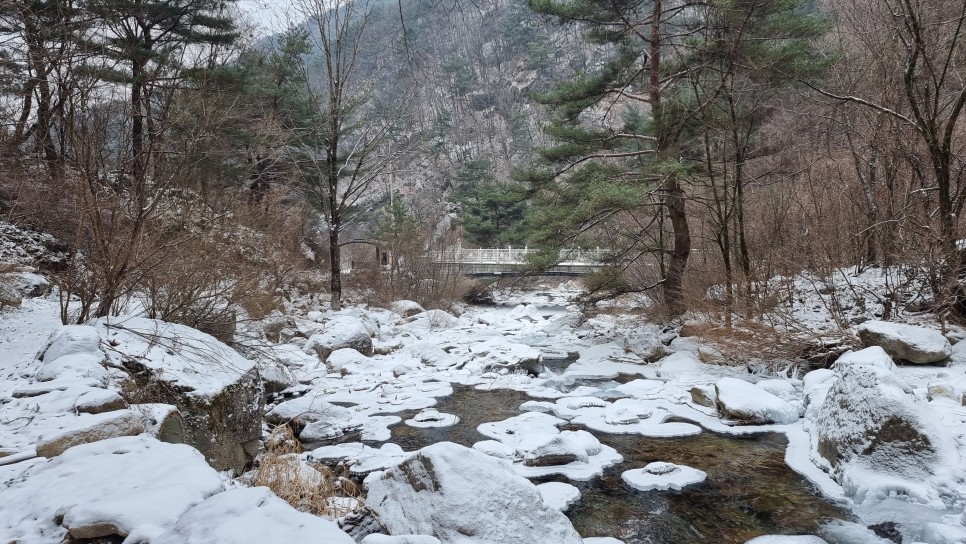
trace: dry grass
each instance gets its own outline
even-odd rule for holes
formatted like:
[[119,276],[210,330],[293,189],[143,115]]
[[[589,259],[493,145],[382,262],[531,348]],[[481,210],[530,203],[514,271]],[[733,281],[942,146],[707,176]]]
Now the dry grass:
[[362,493],[360,488],[348,475],[345,471],[338,471],[322,466],[310,466],[299,460],[300,445],[288,425],[279,425],[273,432],[266,444],[266,450],[260,458],[259,464],[251,481],[251,485],[268,487],[278,496],[298,510],[315,515],[333,519],[347,515],[362,503]]

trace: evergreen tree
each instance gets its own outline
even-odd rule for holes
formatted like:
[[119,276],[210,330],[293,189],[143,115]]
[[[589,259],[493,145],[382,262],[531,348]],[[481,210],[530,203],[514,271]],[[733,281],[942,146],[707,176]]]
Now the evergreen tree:
[[[759,16],[761,2],[726,0],[696,3],[661,0],[632,1],[588,0],[529,0],[536,12],[555,16],[561,21],[582,26],[587,40],[604,48],[608,56],[598,71],[583,73],[538,99],[554,111],[554,120],[545,129],[559,144],[541,151],[541,163],[521,176],[536,188],[542,205],[535,216],[539,240],[558,247],[573,243],[603,227],[611,246],[622,261],[634,261],[646,255],[655,255],[664,299],[669,315],[683,313],[682,284],[692,245],[685,186],[697,175],[701,157],[693,155],[694,128],[721,96],[742,57],[734,51],[751,43],[756,27],[745,22]],[[790,1],[778,11],[791,21],[796,15]]]
[[185,59],[191,57],[189,47],[204,45],[228,45],[237,38],[232,20],[224,14],[232,0],[81,0],[81,7],[97,20],[95,29],[83,36],[84,47],[105,57],[107,62],[95,68],[97,74],[105,80],[129,86],[131,175],[135,185],[143,184],[147,172],[151,146],[163,132],[163,117],[171,92],[184,77]]

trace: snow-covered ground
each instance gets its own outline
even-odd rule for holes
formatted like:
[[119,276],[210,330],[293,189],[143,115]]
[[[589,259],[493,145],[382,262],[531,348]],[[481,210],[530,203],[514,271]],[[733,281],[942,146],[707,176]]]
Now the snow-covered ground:
[[[301,456],[308,462],[350,462],[353,473],[373,483],[412,454],[389,442],[393,424],[443,428],[458,424],[458,417],[433,408],[459,384],[496,394],[506,389],[530,395],[515,417],[483,423],[476,429],[487,438],[472,445],[472,451],[498,461],[500,478],[556,476],[577,482],[592,481],[623,459],[621,452],[600,442],[598,436],[684,437],[709,432],[740,435],[771,431],[787,436],[786,463],[828,497],[854,512],[857,523],[837,522],[819,531],[828,542],[881,542],[866,526],[895,522],[903,542],[966,543],[966,473],[962,461],[966,446],[966,343],[951,345],[949,359],[940,365],[896,365],[884,350],[850,353],[839,365],[797,378],[749,374],[747,364],[705,364],[713,348],[629,316],[604,313],[586,320],[569,301],[577,286],[565,284],[525,294],[503,295],[514,305],[466,309],[459,316],[433,309],[405,317],[389,310],[354,308],[275,317],[286,320],[281,343],[264,342],[246,353],[257,354],[259,369],[283,390],[264,406],[269,424],[292,422],[308,450]],[[56,301],[38,297],[0,314],[0,456],[0,480],[9,488],[0,494],[0,541],[54,542],[89,531],[123,530],[130,542],[237,542],[240,534],[271,534],[278,542],[299,540],[291,524],[350,542],[332,522],[299,522],[301,513],[286,510],[263,491],[228,490],[240,482],[214,472],[191,450],[155,440],[150,422],[87,445],[86,433],[64,454],[34,458],[38,445],[66,434],[72,436],[122,412],[145,413],[135,405],[93,413],[82,406],[106,404],[120,393],[125,353],[158,351],[151,359],[176,382],[212,394],[251,364],[222,354],[230,365],[208,368],[198,364],[198,346],[165,344],[148,331],[140,348],[116,341],[95,327],[60,329]],[[624,473],[626,484],[645,492],[700,484],[708,475],[691,467],[656,462]],[[580,499],[575,487],[556,481],[534,489],[533,496],[543,496],[548,520]],[[459,532],[435,518],[423,524],[391,517],[407,515],[404,506],[382,511],[384,527],[435,527],[439,538]],[[446,468],[476,457],[445,450]],[[405,481],[379,486],[382,494],[402,493]],[[285,521],[290,532],[267,533],[259,524],[280,525]],[[244,526],[229,528],[230,516],[251,516]],[[154,466],[140,482],[138,458]],[[462,481],[456,475],[437,473],[429,481]],[[798,316],[804,321],[829,322],[817,312]],[[72,340],[48,344],[48,338],[58,331]],[[870,425],[882,409],[896,418]],[[167,466],[174,460],[189,468],[175,475]],[[821,542],[778,537],[760,542]],[[248,336],[262,335],[258,324],[249,324]],[[512,513],[489,513],[495,522]],[[110,453],[120,453],[113,472]],[[187,343],[208,340],[191,335]]]

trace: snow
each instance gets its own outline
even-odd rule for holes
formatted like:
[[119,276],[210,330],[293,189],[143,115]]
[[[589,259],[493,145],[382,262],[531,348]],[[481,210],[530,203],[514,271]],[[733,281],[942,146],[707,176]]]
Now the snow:
[[338,528],[335,523],[294,509],[276,496],[266,487],[232,489],[214,496],[195,506],[185,514],[166,532],[151,540],[152,544],[236,544],[240,542],[324,542],[328,544],[354,544],[354,540]]
[[67,529],[97,522],[110,522],[133,537],[131,541],[153,538],[191,507],[223,489],[222,479],[208,465],[201,454],[189,446],[163,443],[143,435],[111,439],[75,447],[48,462],[37,462],[24,467],[20,463],[0,468],[0,479],[9,483],[0,497],[0,532],[8,538],[25,542],[60,541]]
[[536,487],[527,480],[516,474],[510,464],[452,443],[442,442],[424,448],[396,467],[370,475],[363,481],[368,493],[367,504],[391,534],[427,534],[435,536],[444,544],[502,544],[508,542],[553,542],[559,544],[579,544],[581,540],[568,519],[560,512],[544,504]]
[[847,366],[856,365],[866,365],[878,367],[891,372],[896,370],[896,366],[891,356],[880,346],[872,346],[856,351],[848,351],[839,357],[833,365],[832,370],[840,370]]
[[[734,367],[703,363],[715,352],[695,337],[676,338],[634,316],[602,314],[582,321],[575,308],[544,308],[545,296],[529,295],[528,304],[467,310],[460,318],[433,310],[406,320],[387,310],[360,309],[289,316],[299,335],[312,336],[334,321],[355,320],[378,347],[370,358],[353,349],[335,350],[325,363],[303,351],[305,337],[263,348],[268,357],[283,364],[297,383],[266,408],[273,423],[297,417],[306,425],[302,432],[320,439],[353,430],[365,441],[319,447],[300,455],[305,462],[345,463],[356,476],[391,469],[414,455],[391,443],[390,427],[407,417],[406,426],[460,425],[455,414],[439,413],[436,400],[452,394],[456,383],[489,392],[507,388],[525,393],[532,399],[518,407],[524,414],[478,426],[487,439],[473,444],[473,452],[519,476],[592,482],[622,458],[619,452],[600,443],[604,433],[673,438],[707,431],[745,436],[760,432],[781,432],[789,439],[784,461],[830,500],[839,502],[862,522],[854,526],[836,525],[819,533],[833,541],[849,541],[829,536],[889,520],[901,522],[907,542],[958,542],[966,520],[952,505],[966,502],[966,473],[960,460],[966,441],[966,409],[956,397],[966,390],[966,342],[954,347],[946,366],[895,366],[887,352],[876,346],[844,354],[832,369],[813,370],[799,380],[767,374],[748,374],[758,361]],[[0,459],[0,482],[14,482],[13,495],[26,497],[28,484],[39,495],[12,510],[29,521],[22,531],[43,531],[60,541],[67,529],[56,524],[53,513],[67,499],[43,488],[55,486],[42,470],[81,450],[117,440],[149,440],[145,435],[78,446],[51,460],[31,458],[38,441],[81,428],[98,417],[78,411],[116,401],[119,372],[103,363],[118,365],[126,352],[204,395],[254,363],[191,329],[168,335],[186,339],[188,350],[176,342],[152,342],[156,321],[115,317],[125,323],[144,324],[137,335],[99,324],[74,326],[45,348],[49,333],[59,329],[55,299],[25,299],[22,308],[0,314],[0,318],[0,445],[13,455]],[[939,444],[941,452],[919,478],[890,474],[880,466],[849,462],[835,469],[817,453],[817,427],[823,408],[843,374],[869,368],[910,402]],[[257,501],[224,499],[229,505],[212,504],[211,492],[166,491],[147,486],[143,493],[105,492],[82,508],[74,508],[69,523],[105,519],[156,536],[168,530],[195,530],[180,523],[178,509],[210,504],[212,542],[227,525],[226,512],[262,519]],[[691,402],[691,388],[713,389],[718,384],[722,405],[753,417],[739,420]],[[571,484],[552,482],[537,487],[544,502],[553,502],[556,508],[577,497]],[[210,368],[207,356],[190,353],[197,348],[219,350],[239,368]],[[156,423],[172,407],[131,406]],[[851,388],[848,395],[878,397],[881,405],[897,403],[891,395]],[[119,487],[144,486],[143,475],[124,472]],[[122,516],[125,498],[141,509],[144,520]],[[406,542],[406,532],[372,536],[375,542]],[[549,365],[539,376],[527,375],[524,361]],[[7,492],[0,493],[0,522],[6,522]],[[184,533],[172,539],[206,541],[199,533]],[[105,330],[121,335],[115,347],[106,342]],[[619,375],[639,378],[622,384],[611,381]],[[574,364],[548,361],[577,355]],[[565,290],[548,290],[549,296],[564,298]],[[587,538],[583,541],[612,544],[615,540]],[[645,479],[644,469],[634,469],[629,475]],[[773,542],[802,542],[789,535]],[[152,506],[150,495],[168,502]],[[272,499],[263,509],[273,513]]]
[[113,317],[98,319],[94,325],[102,340],[111,346],[106,351],[111,363],[121,366],[132,359],[151,370],[161,372],[168,383],[187,390],[194,396],[210,398],[216,395],[254,368],[255,364],[213,337],[197,330],[183,325],[137,317]]
[[628,485],[640,491],[663,490],[679,490],[686,486],[703,482],[707,476],[705,472],[687,466],[664,462],[653,462],[640,469],[634,469],[622,472],[621,477]]
[[537,488],[545,504],[554,509],[563,512],[567,510],[575,503],[580,500],[581,493],[579,489],[573,485],[561,482],[545,482],[547,483],[538,484]]
[[725,377],[715,383],[716,392],[719,408],[723,411],[722,415],[738,422],[788,424],[797,422],[799,418],[799,410],[792,405],[762,388],[748,382],[735,378]]
[[942,361],[951,355],[951,346],[949,341],[938,332],[930,329],[898,323],[879,321],[868,321],[858,326],[858,333],[865,343],[876,342],[881,342],[883,347],[895,357],[907,360],[914,363],[929,363]]
[[434,409],[424,409],[415,415],[413,418],[405,420],[406,424],[412,427],[421,428],[448,427],[455,425],[461,421],[459,417],[455,415],[446,413],[441,413]]

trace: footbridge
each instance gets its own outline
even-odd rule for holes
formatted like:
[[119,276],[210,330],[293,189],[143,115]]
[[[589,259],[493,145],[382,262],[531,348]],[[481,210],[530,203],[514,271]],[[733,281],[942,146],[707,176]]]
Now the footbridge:
[[[508,277],[525,275],[528,265],[527,256],[538,254],[541,250],[525,248],[465,248],[458,246],[451,248],[433,252],[433,261],[439,265],[453,268],[468,276],[479,277]],[[539,274],[546,276],[578,276],[599,271],[607,251],[598,249],[574,249],[561,250],[555,265]]]

